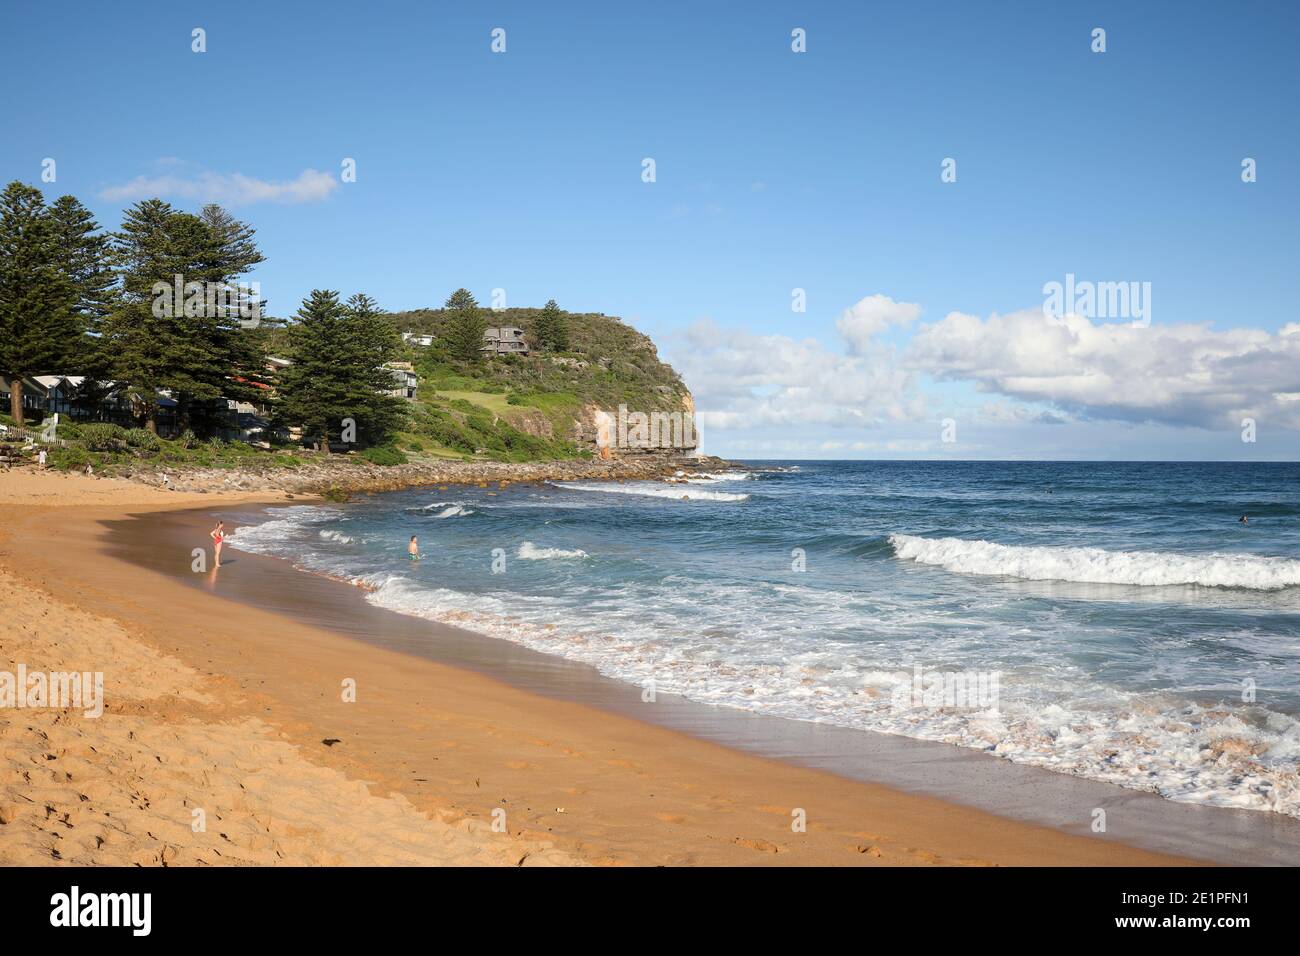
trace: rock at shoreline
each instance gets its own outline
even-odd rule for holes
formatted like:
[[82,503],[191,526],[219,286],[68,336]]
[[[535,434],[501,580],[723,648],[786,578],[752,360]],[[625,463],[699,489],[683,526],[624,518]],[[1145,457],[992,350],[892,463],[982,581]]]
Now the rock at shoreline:
[[[502,462],[427,461],[380,467],[357,459],[309,462],[295,469],[273,468],[253,464],[241,469],[218,468],[168,469],[171,487],[183,492],[228,491],[232,486],[244,491],[273,491],[291,494],[319,495],[332,500],[347,500],[352,494],[394,490],[427,485],[447,486],[469,484],[485,487],[492,482],[504,489],[512,484],[575,480],[619,481],[669,479],[684,468],[694,471],[715,471],[731,467],[731,463],[716,457],[675,457],[657,455],[625,458],[514,463]],[[129,478],[145,484],[160,485],[160,475],[136,470]]]

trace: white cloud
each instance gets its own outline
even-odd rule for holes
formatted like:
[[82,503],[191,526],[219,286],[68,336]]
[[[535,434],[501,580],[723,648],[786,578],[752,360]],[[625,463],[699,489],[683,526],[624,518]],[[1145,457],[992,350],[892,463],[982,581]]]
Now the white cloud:
[[673,363],[694,389],[700,423],[706,428],[735,429],[766,425],[820,424],[871,427],[886,421],[914,419],[924,413],[924,407],[912,384],[912,376],[899,365],[895,351],[861,341],[861,354],[847,355],[835,352],[813,339],[797,340],[785,335],[756,335],[740,329],[723,328],[709,320],[701,320],[687,330],[684,348],[676,348]]
[[[267,181],[237,173],[222,173],[199,171],[188,174],[167,174],[152,176],[140,176],[122,185],[108,187],[100,192],[101,198],[112,201],[132,201],[155,197],[166,197],[218,203],[231,207],[263,202],[290,204],[323,201],[339,187],[339,180],[330,174],[307,168],[294,179],[282,182]],[[161,164],[167,166],[177,166],[178,160]]]
[[921,307],[915,303],[897,302],[886,296],[877,294],[863,298],[842,313],[836,324],[837,329],[849,345],[852,354],[860,354],[869,349],[875,336],[890,326],[907,327],[921,315]]
[[[705,319],[690,327],[671,359],[695,392],[700,423],[705,429],[733,432],[776,427],[800,442],[840,440],[839,436],[815,433],[817,428],[876,429],[893,424],[907,432],[954,413],[962,421],[998,429],[1069,425],[1079,429],[1091,421],[1239,430],[1246,416],[1266,427],[1300,429],[1300,323],[1290,323],[1275,333],[1249,328],[1214,330],[1207,324],[1138,326],[1094,321],[1078,316],[1048,317],[1038,308],[983,318],[954,311],[938,322],[916,326],[921,307],[875,294],[844,311],[835,325],[847,349],[832,348],[817,340],[725,328]],[[980,404],[946,390],[925,394],[926,380],[971,385],[998,398]],[[885,330],[913,327],[909,343],[896,347],[878,341]],[[844,450],[867,450],[848,436]]]
[[941,379],[974,382],[979,388],[1024,400],[1053,403],[1082,417],[1203,427],[1239,427],[1241,418],[1248,416],[1290,427],[1300,426],[1300,409],[1279,399],[1280,394],[1300,391],[1300,338],[1293,323],[1277,334],[1245,328],[1214,332],[1208,324],[1139,326],[1099,323],[1075,315],[1052,319],[1036,308],[984,319],[956,312],[918,330],[907,349],[908,366]]

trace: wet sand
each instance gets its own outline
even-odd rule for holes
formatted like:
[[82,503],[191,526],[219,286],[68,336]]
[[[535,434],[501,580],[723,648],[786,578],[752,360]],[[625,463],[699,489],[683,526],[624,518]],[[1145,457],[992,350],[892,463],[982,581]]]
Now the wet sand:
[[[306,764],[365,784],[369,796],[403,804],[488,846],[507,844],[511,860],[597,864],[1066,865],[1167,865],[1228,856],[1232,862],[1281,862],[1264,854],[1270,815],[1208,810],[1243,823],[1228,827],[1205,816],[1189,824],[1213,835],[1199,840],[1158,824],[1160,811],[1203,811],[1112,787],[1058,797],[1054,775],[942,747],[690,704],[666,695],[644,705],[637,689],[604,679],[593,670],[502,642],[376,608],[354,587],[296,570],[279,560],[228,550],[226,566],[218,573],[191,571],[191,548],[203,546],[213,513],[229,513],[236,503],[214,496],[197,512],[195,497],[159,494],[145,503],[90,506],[33,501],[23,508],[5,507],[0,562],[15,579],[57,601],[118,621],[132,638],[214,680],[226,717],[256,718]],[[1089,832],[1096,806],[1108,808],[1108,833]],[[460,855],[445,862],[501,862],[501,857]],[[344,680],[356,681],[356,702],[343,701]],[[1282,831],[1276,842],[1294,850],[1293,834]],[[957,790],[964,803],[929,795]],[[1166,855],[1133,845],[1167,846]],[[980,803],[1022,819],[985,812]]]
[[[471,669],[526,691],[559,700],[578,702],[735,748],[868,783],[883,784],[1071,833],[1219,863],[1300,864],[1300,821],[1281,815],[1171,802],[1155,795],[1017,764],[955,746],[755,714],[732,708],[710,706],[660,692],[652,704],[643,700],[641,688],[601,676],[596,669],[501,640],[372,606],[357,587],[294,569],[282,560],[234,551],[230,559],[258,565],[258,573],[218,580],[182,573],[181,580],[244,603],[290,615],[303,622],[373,644],[456,667]],[[109,523],[112,555],[165,574],[168,550],[181,552],[205,526],[209,513],[176,512],[163,516]],[[219,510],[229,527],[262,520],[267,509],[257,504]],[[1092,834],[1095,809],[1106,811],[1106,833]],[[169,550],[157,548],[160,536],[171,542]]]

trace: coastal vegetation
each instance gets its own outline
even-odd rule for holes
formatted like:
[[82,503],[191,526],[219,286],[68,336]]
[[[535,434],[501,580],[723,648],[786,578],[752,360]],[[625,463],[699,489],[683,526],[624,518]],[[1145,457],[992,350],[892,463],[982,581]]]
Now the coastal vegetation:
[[[215,204],[190,214],[156,198],[128,206],[116,231],[106,231],[74,196],[47,203],[39,189],[14,181],[0,195],[0,384],[10,395],[0,442],[25,437],[58,409],[57,439],[49,443],[48,462],[57,467],[122,469],[147,461],[159,466],[235,467],[250,461],[287,469],[313,457],[345,452],[382,467],[426,459],[515,462],[581,460],[594,454],[594,414],[624,406],[643,411],[691,411],[689,391],[672,368],[660,361],[652,340],[609,315],[564,312],[553,298],[539,308],[484,309],[464,287],[451,292],[441,308],[388,313],[361,291],[343,300],[338,290],[313,289],[289,319],[270,317],[258,284],[247,279],[264,260],[254,228]],[[509,336],[510,348],[489,345],[493,334]],[[35,394],[37,379],[54,380],[45,394]]]

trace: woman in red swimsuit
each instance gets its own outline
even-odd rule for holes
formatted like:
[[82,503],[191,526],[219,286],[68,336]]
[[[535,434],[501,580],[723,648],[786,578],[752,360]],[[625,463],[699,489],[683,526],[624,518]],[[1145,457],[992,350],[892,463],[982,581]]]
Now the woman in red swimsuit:
[[210,536],[214,542],[215,566],[217,568],[221,567],[221,552],[224,539],[224,522],[218,521],[214,529],[210,532]]

